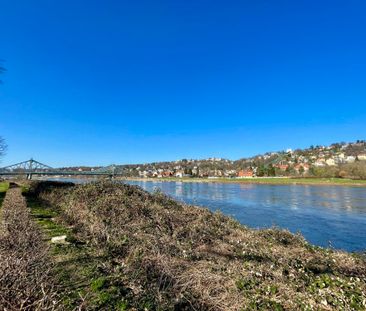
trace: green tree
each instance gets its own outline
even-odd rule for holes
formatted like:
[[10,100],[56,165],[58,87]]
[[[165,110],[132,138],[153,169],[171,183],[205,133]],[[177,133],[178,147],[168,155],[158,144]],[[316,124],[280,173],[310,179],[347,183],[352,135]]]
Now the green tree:
[[270,176],[276,176],[275,167],[271,164],[269,164],[267,171],[267,175]]
[[299,170],[299,174],[302,175],[303,175],[305,171],[303,166],[300,166]]
[[259,165],[257,169],[257,173],[256,173],[258,177],[262,177],[266,174],[266,170],[263,164]]

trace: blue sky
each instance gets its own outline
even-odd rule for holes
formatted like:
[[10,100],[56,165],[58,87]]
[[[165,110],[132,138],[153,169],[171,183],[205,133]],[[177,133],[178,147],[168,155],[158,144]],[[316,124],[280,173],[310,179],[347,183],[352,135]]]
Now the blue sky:
[[365,139],[366,109],[366,3],[362,1],[217,1],[213,0],[155,1],[98,1],[0,0],[0,56],[8,72],[0,77],[4,82],[0,87],[0,135],[7,140],[9,151],[2,164],[9,164],[32,157],[51,166],[76,165],[106,165],[112,163],[138,163],[185,158],[203,158],[213,156],[236,159],[268,151],[345,141]]

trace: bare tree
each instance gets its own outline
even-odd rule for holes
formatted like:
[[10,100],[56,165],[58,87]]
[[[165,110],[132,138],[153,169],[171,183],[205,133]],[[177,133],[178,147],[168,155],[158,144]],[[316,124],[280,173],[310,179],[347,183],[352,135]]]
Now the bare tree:
[[5,155],[7,148],[7,146],[4,139],[0,136],[0,159]]

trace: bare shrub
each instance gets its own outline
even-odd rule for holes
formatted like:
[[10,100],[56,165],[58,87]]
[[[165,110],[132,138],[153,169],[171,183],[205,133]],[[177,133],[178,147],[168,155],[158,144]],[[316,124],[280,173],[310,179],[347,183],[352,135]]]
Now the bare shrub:
[[61,212],[61,221],[73,227],[78,237],[103,252],[106,259],[102,266],[109,278],[117,278],[132,294],[129,299],[130,306],[142,310],[148,301],[149,309],[172,310],[215,310],[219,311],[250,310],[286,310],[313,309],[346,310],[366,308],[366,264],[364,259],[343,252],[313,247],[300,236],[274,228],[267,230],[252,230],[242,226],[232,219],[205,209],[179,203],[159,193],[150,194],[135,186],[103,182],[70,187],[53,187],[47,191],[47,184],[40,184],[33,189],[39,198],[59,208]]
[[19,188],[10,188],[5,197],[2,210],[2,222],[0,234],[0,310],[51,310],[57,307],[56,301],[57,301],[51,274],[51,264],[48,255],[48,249],[42,239],[41,233],[31,219],[24,199]]

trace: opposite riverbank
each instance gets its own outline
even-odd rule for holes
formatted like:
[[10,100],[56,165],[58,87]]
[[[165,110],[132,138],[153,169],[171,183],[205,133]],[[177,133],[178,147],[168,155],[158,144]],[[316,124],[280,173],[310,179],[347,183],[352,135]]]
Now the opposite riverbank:
[[366,187],[366,180],[357,180],[338,178],[291,178],[275,177],[245,178],[240,179],[238,178],[134,178],[130,178],[122,178],[122,180],[141,181],[153,181],[157,182],[161,181],[168,182],[187,182],[218,183],[229,183],[252,184],[260,184],[283,185],[304,185],[325,186],[347,186],[362,187]]

